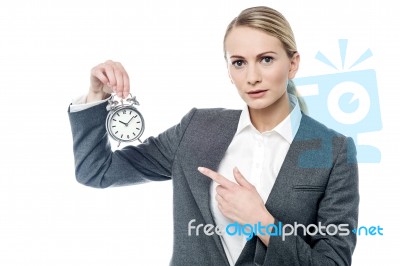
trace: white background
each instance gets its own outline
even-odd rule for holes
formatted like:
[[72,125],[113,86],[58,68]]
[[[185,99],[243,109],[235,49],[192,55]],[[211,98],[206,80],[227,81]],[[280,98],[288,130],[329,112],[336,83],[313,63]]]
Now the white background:
[[122,61],[131,76],[132,90],[138,97],[147,125],[145,137],[157,134],[176,123],[192,107],[216,107],[241,108],[243,104],[228,79],[222,52],[222,39],[227,24],[244,8],[259,5],[268,5],[281,11],[292,25],[302,59],[299,77],[335,72],[313,58],[319,49],[340,65],[337,39],[349,39],[348,60],[355,59],[369,47],[374,55],[356,69],[375,69],[377,74],[383,130],[363,136],[365,142],[380,148],[383,160],[378,164],[360,164],[360,225],[384,227],[384,236],[360,236],[353,258],[353,265],[394,265],[399,259],[398,229],[399,175],[397,170],[399,143],[396,137],[398,116],[399,27],[400,21],[393,1],[215,1],[51,1],[39,0],[35,1],[10,1],[0,3],[0,123],[1,130],[0,147],[0,265],[168,265],[172,249],[172,182],[154,183],[138,186],[98,190],[82,186],[75,181],[72,142],[67,112],[71,99],[86,92],[89,85],[89,72],[92,67],[108,59]]

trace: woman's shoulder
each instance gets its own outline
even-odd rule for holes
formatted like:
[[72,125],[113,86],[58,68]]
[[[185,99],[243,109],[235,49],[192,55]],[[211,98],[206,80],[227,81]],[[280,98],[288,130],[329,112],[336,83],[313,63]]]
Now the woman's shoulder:
[[346,136],[339,132],[333,129],[311,117],[305,114],[302,114],[302,117],[300,125],[301,132],[306,136],[316,136],[333,137],[346,138]]
[[[325,165],[331,165],[333,162],[329,154],[338,154],[341,152],[347,153],[347,163],[357,163],[356,153],[357,155],[356,147],[353,139],[331,128],[307,115],[303,114],[299,129],[294,140],[305,146],[310,147],[314,150],[313,154],[309,153],[308,155],[315,159],[314,163],[320,164],[322,162],[328,163]],[[313,161],[309,159],[307,162]]]

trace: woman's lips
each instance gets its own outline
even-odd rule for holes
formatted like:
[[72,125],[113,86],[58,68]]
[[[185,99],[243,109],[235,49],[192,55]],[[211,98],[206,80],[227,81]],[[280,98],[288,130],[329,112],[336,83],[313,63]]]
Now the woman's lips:
[[247,93],[251,98],[259,98],[263,97],[268,90],[254,90],[256,91],[251,91]]

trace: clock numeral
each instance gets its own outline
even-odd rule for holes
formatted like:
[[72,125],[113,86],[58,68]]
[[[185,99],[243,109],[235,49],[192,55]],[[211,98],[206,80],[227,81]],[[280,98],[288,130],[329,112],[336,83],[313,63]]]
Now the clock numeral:
[[121,116],[119,115],[121,114],[117,113],[118,116]]
[[116,134],[120,131],[116,131],[115,134]]
[[126,114],[126,110],[123,110],[123,114]]
[[139,123],[140,123],[140,121],[136,122]]
[[139,130],[141,129],[137,128],[135,129]]
[[133,132],[132,134],[135,136],[137,135]]
[[112,119],[114,121],[118,121],[116,119]]
[[123,134],[121,134],[121,140],[123,138]]
[[136,118],[138,116],[136,115],[132,117]]
[[117,126],[112,126],[113,128]]
[[131,110],[129,114],[132,114],[132,112]]
[[127,135],[127,138],[130,139],[129,135]]

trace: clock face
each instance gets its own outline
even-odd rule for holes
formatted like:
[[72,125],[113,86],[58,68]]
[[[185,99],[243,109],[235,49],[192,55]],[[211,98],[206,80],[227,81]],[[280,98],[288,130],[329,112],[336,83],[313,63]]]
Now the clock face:
[[108,119],[108,130],[111,136],[115,139],[119,141],[132,141],[138,139],[142,135],[144,128],[144,121],[140,113],[135,109],[131,107],[121,107],[114,112]]

